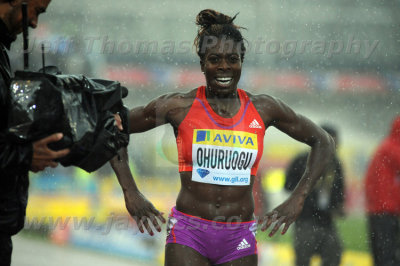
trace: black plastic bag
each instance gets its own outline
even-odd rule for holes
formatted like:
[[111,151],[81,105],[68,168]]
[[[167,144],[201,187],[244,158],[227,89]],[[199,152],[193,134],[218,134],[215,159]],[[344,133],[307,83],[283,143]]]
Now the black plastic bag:
[[[121,147],[127,146],[129,142],[128,126],[128,110],[123,105],[122,98],[127,96],[127,89],[121,86],[119,82],[96,79],[89,79],[83,76],[69,75],[53,75],[34,72],[17,71],[10,87],[10,99],[8,123],[9,135],[16,142],[31,142],[60,131],[64,134],[64,138],[58,142],[48,144],[51,149],[58,150],[69,147],[72,152],[58,161],[64,166],[75,165],[89,172],[95,171],[112,158]],[[120,132],[115,125],[114,113],[120,113],[124,130]]]

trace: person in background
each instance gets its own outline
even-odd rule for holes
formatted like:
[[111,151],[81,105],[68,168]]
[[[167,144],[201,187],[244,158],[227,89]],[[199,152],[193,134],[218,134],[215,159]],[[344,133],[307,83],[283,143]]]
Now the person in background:
[[400,115],[394,119],[390,133],[377,148],[369,164],[365,179],[366,205],[368,219],[370,243],[375,266],[396,266],[400,265],[400,260],[398,252],[400,245]]
[[[327,266],[339,265],[341,260],[342,250],[341,242],[335,227],[334,220],[335,216],[344,216],[344,178],[342,164],[336,154],[335,154],[325,171],[308,197],[305,201],[303,209],[295,223],[294,236],[295,262],[297,266],[303,266],[310,265],[311,257],[315,254],[321,255],[322,265]],[[307,160],[310,153],[304,152],[293,159],[286,171],[285,189],[293,192],[306,168]],[[338,147],[339,142],[337,130],[333,126],[323,125],[322,128],[331,135]]]

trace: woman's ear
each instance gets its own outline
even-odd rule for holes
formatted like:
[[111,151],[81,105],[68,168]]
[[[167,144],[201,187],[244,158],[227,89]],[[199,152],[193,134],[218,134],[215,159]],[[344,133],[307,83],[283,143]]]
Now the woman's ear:
[[200,60],[200,64],[202,73],[204,74],[205,73],[204,66],[204,61],[202,60]]

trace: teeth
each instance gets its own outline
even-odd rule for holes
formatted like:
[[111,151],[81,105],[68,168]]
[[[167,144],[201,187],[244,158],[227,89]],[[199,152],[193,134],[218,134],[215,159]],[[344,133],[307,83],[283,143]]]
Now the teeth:
[[228,82],[232,80],[233,79],[228,77],[225,77],[221,78],[216,78],[217,81],[222,82]]
[[230,83],[232,80],[232,78],[227,77],[223,77],[221,78],[216,78],[216,81],[222,85],[226,85]]

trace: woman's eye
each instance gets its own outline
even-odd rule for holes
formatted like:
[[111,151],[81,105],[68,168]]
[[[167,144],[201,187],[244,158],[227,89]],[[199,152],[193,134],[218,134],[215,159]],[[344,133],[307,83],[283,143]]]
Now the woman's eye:
[[210,57],[209,60],[211,63],[218,63],[219,62],[219,58],[217,57]]
[[239,58],[235,56],[231,57],[230,58],[230,62],[235,63],[239,60]]

